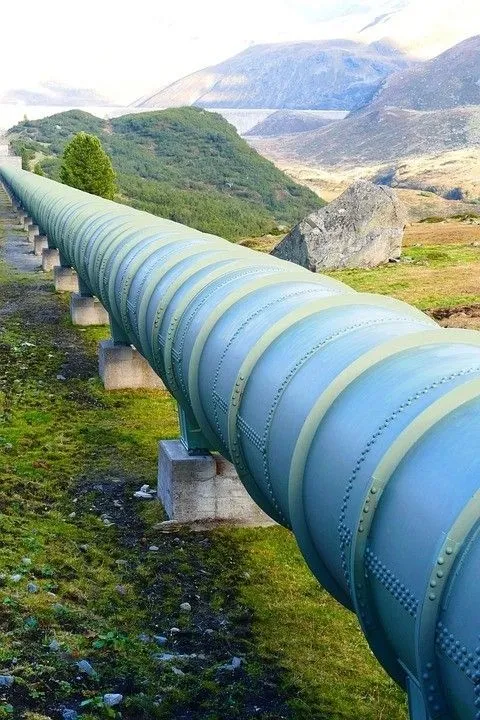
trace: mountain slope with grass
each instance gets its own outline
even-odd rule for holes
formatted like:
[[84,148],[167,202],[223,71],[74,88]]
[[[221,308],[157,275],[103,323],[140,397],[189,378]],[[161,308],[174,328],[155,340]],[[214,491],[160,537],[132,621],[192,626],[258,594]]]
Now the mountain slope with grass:
[[34,152],[46,174],[58,180],[60,157],[67,142],[80,131],[98,135],[116,170],[121,195],[119,200],[138,208],[233,240],[277,231],[279,227],[292,225],[323,203],[313,192],[297,184],[251,148],[220,115],[197,108],[178,108],[169,110],[122,116],[109,121],[100,119],[82,111],[70,111],[35,121],[23,121],[9,131],[9,139],[17,153],[25,146]]

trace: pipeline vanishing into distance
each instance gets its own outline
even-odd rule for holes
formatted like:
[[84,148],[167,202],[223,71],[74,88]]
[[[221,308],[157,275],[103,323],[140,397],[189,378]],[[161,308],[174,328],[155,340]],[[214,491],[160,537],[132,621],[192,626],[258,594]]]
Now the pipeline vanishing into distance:
[[118,330],[145,356],[190,418],[197,422],[210,447],[231,460],[250,495],[271,517],[292,530],[309,567],[321,583],[338,601],[356,613],[373,653],[392,677],[408,691],[411,720],[480,720],[480,332],[441,328],[423,313],[402,302],[378,295],[358,293],[337,281],[202,232],[73,189],[25,171],[3,166],[0,175],[5,185],[47,236],[50,247],[59,248],[61,263],[77,270],[82,288],[100,299]]

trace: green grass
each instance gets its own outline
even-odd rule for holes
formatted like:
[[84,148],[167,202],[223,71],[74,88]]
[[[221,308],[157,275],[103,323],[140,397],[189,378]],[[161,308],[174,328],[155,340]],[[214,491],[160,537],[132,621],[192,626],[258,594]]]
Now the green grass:
[[[179,533],[166,536],[155,526],[164,516],[158,503],[138,503],[131,496],[143,483],[155,484],[158,440],[178,433],[175,405],[167,393],[142,391],[105,393],[96,375],[96,344],[105,334],[105,328],[77,329],[67,320],[67,298],[54,295],[47,279],[18,274],[0,263],[0,414],[0,537],[0,674],[14,674],[14,687],[0,695],[0,717],[28,720],[59,719],[62,706],[78,708],[82,718],[246,720],[250,718],[306,720],[406,719],[404,695],[383,672],[368,649],[354,617],[324,593],[306,567],[289,532],[279,528],[259,530],[224,529],[211,533]],[[171,663],[154,660],[154,653],[171,651],[198,657],[175,659],[174,666],[184,674],[174,674]],[[118,709],[107,709],[101,700],[105,692],[122,692],[125,700]],[[245,659],[241,669],[232,674],[220,668],[235,655]],[[86,658],[96,670],[93,677],[80,674],[75,663]],[[183,614],[178,607],[186,600],[192,604],[192,614]],[[166,635],[167,646],[159,648],[152,635]],[[49,649],[55,639],[60,649]]]
[[401,263],[391,263],[371,269],[354,269],[335,271],[328,274],[346,283],[358,291],[391,295],[416,306],[423,310],[432,310],[445,307],[454,307],[480,303],[480,290],[478,284],[480,269],[480,248],[467,245],[446,245],[412,246],[405,247]]

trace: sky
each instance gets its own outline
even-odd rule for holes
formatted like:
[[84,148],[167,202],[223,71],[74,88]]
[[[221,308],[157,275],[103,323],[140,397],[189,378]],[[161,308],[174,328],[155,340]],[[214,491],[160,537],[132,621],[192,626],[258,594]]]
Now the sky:
[[[225,0],[131,0],[127,3],[117,0],[83,0],[78,5],[62,0],[23,0],[21,24],[15,3],[5,3],[2,9],[2,36],[3,74],[0,78],[0,92],[12,88],[31,89],[46,81],[54,81],[68,86],[93,88],[120,104],[129,103],[191,72],[226,59],[252,44],[348,36],[365,21],[397,6],[416,4],[430,11],[448,0],[242,0],[236,3]],[[457,7],[463,3],[476,5],[477,0],[457,0]]]

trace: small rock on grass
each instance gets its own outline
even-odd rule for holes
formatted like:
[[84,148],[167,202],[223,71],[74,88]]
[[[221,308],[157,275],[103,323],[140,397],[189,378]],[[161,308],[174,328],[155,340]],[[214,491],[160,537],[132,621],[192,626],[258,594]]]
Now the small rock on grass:
[[80,660],[77,664],[78,669],[83,673],[87,675],[92,676],[96,675],[96,672],[92,666],[89,662],[85,660]]
[[62,712],[62,720],[77,720],[79,716],[78,715],[78,714],[74,709],[65,708]]
[[6,688],[10,688],[14,683],[15,679],[14,676],[8,675],[0,675],[0,687]]
[[120,704],[123,700],[123,695],[118,693],[108,693],[103,696],[103,701],[108,707],[112,707]]
[[192,608],[189,602],[184,602],[180,604],[180,610],[183,612],[191,612]]

